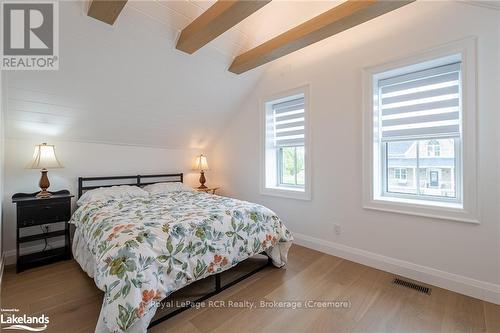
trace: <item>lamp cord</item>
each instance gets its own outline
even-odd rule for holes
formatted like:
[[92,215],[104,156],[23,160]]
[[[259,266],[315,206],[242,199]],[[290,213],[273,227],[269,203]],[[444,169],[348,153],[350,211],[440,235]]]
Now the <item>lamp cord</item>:
[[[44,238],[45,245],[43,249],[41,250],[42,252],[46,251],[48,247],[50,247],[48,243],[47,237]],[[45,234],[45,237],[48,233],[48,230],[43,228],[45,227],[41,225],[40,224],[40,229],[41,229],[43,234]]]

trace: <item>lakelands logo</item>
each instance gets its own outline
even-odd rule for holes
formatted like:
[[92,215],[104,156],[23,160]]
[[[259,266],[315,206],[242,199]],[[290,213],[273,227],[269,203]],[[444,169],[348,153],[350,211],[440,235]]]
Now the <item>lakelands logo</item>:
[[46,1],[41,2],[35,1],[3,1],[1,6],[2,28],[2,56],[0,69],[5,70],[57,70],[59,61],[58,52],[58,4],[55,0],[50,2]]
[[1,309],[0,320],[1,330],[25,330],[33,332],[39,332],[44,331],[47,329],[49,322],[49,317],[43,314],[35,316],[29,316],[25,314],[19,314],[19,309]]

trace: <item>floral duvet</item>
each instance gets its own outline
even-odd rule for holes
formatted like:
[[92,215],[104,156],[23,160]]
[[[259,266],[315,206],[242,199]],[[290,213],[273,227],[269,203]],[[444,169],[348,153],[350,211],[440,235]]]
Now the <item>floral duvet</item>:
[[[174,291],[194,281],[225,270],[258,253],[266,251],[276,266],[283,266],[286,262],[287,252],[293,238],[281,221],[272,211],[260,205],[224,197],[191,191],[185,191],[129,199],[92,202],[82,206],[75,212],[70,222],[76,225],[80,244],[84,244],[80,250],[92,258],[92,272],[96,285],[105,293],[97,331],[104,327],[111,332],[144,332],[156,308],[156,303]],[[73,253],[82,266],[81,253]]]

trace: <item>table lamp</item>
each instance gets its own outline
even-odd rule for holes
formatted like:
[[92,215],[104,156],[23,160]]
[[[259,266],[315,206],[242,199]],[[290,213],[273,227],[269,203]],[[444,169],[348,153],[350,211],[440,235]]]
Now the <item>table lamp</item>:
[[33,169],[41,169],[41,177],[39,182],[39,186],[41,190],[35,197],[42,198],[49,198],[52,194],[46,190],[51,186],[49,180],[47,176],[48,169],[59,168],[63,168],[63,167],[56,157],[54,145],[48,145],[44,143],[35,146],[32,162],[26,168]]
[[205,157],[202,153],[201,155],[197,156],[195,161],[195,165],[194,169],[200,171],[200,176],[199,181],[201,185],[197,188],[200,189],[204,189],[208,188],[204,185],[206,181],[206,179],[204,175],[204,171],[209,170],[209,169],[206,156]]

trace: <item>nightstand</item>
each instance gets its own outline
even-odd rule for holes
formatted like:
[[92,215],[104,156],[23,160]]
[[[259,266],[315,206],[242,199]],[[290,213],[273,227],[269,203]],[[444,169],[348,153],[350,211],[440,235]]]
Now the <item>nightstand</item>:
[[216,191],[220,189],[220,187],[208,187],[203,189],[197,188],[195,189],[199,192],[203,192],[207,193],[216,194]]
[[[16,204],[17,218],[17,273],[26,269],[66,259],[71,259],[70,236],[69,222],[71,215],[71,200],[73,196],[66,190],[52,192],[52,196],[48,198],[37,198],[35,193],[30,194],[24,193],[18,193],[12,196],[12,201]],[[64,246],[22,255],[20,253],[20,244],[41,240],[49,240],[47,239],[64,236]],[[49,232],[45,232],[40,228],[41,233],[33,234],[26,236],[20,236],[21,229],[31,227],[58,223],[65,222],[64,229]]]

